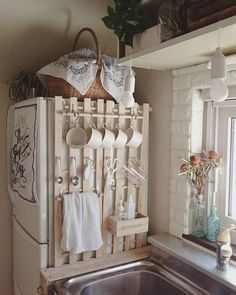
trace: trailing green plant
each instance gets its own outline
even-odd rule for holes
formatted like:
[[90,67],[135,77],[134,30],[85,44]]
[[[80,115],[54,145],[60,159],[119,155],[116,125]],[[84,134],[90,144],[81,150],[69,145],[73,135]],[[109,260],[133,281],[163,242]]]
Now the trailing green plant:
[[39,96],[45,96],[46,94],[46,90],[37,76],[36,73],[32,72],[28,70],[24,70],[20,72],[19,72],[14,78],[9,81],[9,98],[14,100],[19,101]]
[[129,46],[133,47],[133,36],[138,33],[141,33],[155,24],[153,18],[148,14],[142,10],[142,6],[141,4],[142,0],[114,0],[115,5],[114,9],[108,5],[107,9],[108,15],[102,18],[103,21],[106,27],[112,30],[118,36],[119,40]]

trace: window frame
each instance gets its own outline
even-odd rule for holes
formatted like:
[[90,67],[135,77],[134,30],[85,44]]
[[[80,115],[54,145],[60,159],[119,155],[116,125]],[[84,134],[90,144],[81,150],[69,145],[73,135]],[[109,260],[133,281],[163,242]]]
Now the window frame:
[[[229,139],[229,127],[228,129],[229,116],[233,114],[234,117],[236,117],[236,99],[232,99],[222,102],[205,102],[206,110],[205,116],[204,133],[203,131],[204,136],[203,140],[204,144],[206,150],[215,150],[219,152],[221,157],[221,162],[217,179],[217,183],[208,185],[208,213],[213,202],[213,192],[216,192],[216,205],[218,209],[221,220],[221,230],[233,223],[236,223],[236,219],[226,216],[226,211],[228,211],[228,205],[227,203],[228,199],[223,196],[228,196],[228,181],[229,177],[227,168],[229,163],[229,147],[228,143]],[[236,245],[236,231],[231,233],[232,243]],[[215,178],[214,175],[212,175],[213,179]]]

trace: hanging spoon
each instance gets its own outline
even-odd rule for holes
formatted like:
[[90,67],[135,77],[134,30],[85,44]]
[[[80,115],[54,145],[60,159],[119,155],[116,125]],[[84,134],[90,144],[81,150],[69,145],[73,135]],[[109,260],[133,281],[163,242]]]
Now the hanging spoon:
[[57,178],[57,182],[58,184],[62,184],[63,180],[63,177],[61,175],[61,160],[62,159],[58,158],[58,174],[59,176]]
[[72,183],[75,187],[76,186],[79,184],[79,178],[76,174],[76,162],[75,157],[72,158],[73,162],[73,165],[74,175],[72,179]]

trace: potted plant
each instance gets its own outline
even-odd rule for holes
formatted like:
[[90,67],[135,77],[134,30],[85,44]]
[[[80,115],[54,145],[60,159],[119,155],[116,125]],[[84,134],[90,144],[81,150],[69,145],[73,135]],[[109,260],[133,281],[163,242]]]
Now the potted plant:
[[107,11],[108,15],[102,18],[103,21],[106,27],[114,31],[114,33],[118,36],[120,43],[122,43],[133,47],[133,36],[138,33],[142,33],[142,32],[156,24],[156,20],[149,14],[142,9],[142,0],[114,0],[115,6],[114,8],[108,6]]
[[35,73],[28,70],[24,70],[20,72],[14,77],[14,78],[9,81],[9,98],[18,101],[38,96],[45,96],[46,92],[46,90],[40,81]]

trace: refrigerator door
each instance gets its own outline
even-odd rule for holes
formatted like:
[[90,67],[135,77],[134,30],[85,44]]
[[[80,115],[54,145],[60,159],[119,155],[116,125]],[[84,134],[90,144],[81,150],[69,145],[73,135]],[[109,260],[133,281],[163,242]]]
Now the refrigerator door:
[[7,121],[7,171],[8,187],[8,191],[12,204],[14,204],[15,196],[15,192],[13,191],[11,177],[11,153],[13,134],[12,136],[14,123],[13,121],[14,115],[14,107],[15,106],[11,105],[8,110]]
[[11,139],[8,145],[9,171],[9,192],[10,196],[13,201],[13,213],[16,219],[25,230],[31,236],[40,243],[45,243],[48,241],[47,218],[48,196],[47,187],[47,101],[42,98],[35,98],[15,104],[9,111],[8,122],[14,122],[8,125],[8,133]]
[[47,267],[47,260],[48,244],[41,244],[37,243],[34,239],[27,234],[13,217],[13,251],[14,259],[13,266],[14,288],[14,295],[19,295],[17,294],[26,295],[37,295],[37,289],[40,285],[40,269]]

